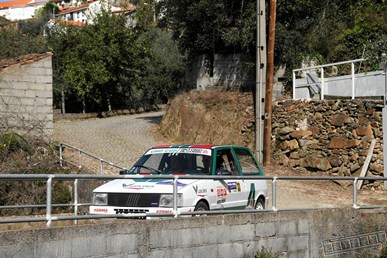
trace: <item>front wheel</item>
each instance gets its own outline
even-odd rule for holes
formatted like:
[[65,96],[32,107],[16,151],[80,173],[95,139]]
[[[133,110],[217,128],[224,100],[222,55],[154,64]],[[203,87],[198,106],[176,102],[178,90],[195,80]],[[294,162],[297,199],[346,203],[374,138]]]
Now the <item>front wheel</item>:
[[261,197],[259,197],[256,203],[255,208],[257,210],[265,209],[265,202],[263,198]]
[[[197,203],[194,209],[194,211],[208,211],[209,209],[208,205],[205,202],[201,201]],[[206,214],[202,214],[204,215],[193,215],[196,216],[206,216]]]

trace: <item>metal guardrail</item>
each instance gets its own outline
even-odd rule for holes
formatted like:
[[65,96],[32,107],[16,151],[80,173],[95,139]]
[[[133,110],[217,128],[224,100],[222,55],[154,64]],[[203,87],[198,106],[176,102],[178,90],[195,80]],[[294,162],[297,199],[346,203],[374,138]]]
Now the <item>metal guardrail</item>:
[[[52,221],[73,220],[75,225],[81,219],[115,218],[126,217],[161,217],[170,216],[177,217],[187,215],[220,214],[235,213],[248,213],[270,211],[280,211],[277,207],[277,181],[282,180],[348,180],[353,181],[353,209],[366,208],[387,207],[387,205],[379,206],[358,206],[358,196],[357,183],[359,180],[386,181],[387,177],[356,177],[352,178],[346,177],[333,177],[313,176],[309,177],[301,176],[233,176],[187,176],[159,175],[155,176],[123,175],[108,176],[77,174],[79,175],[59,174],[0,174],[0,181],[9,181],[38,180],[46,182],[46,204],[16,205],[0,206],[0,209],[44,208],[47,211],[45,217],[15,218],[4,218],[0,219],[0,223],[42,222],[46,222],[46,226],[50,228]],[[87,206],[91,203],[78,203],[78,180],[101,180],[126,179],[173,179],[173,193],[174,197],[173,210],[172,214],[140,213],[135,215],[78,215],[78,208],[81,206]],[[220,180],[235,179],[264,180],[271,180],[272,184],[272,208],[265,210],[255,210],[211,211],[191,212],[177,213],[177,179],[203,179]],[[53,180],[74,180],[74,191],[72,203],[67,204],[53,204],[52,201]],[[52,207],[73,207],[74,216],[55,216],[52,212]],[[291,210],[304,210],[299,208]]]
[[319,83],[320,83],[321,87],[321,91],[320,100],[324,100],[325,85],[324,68],[329,67],[337,66],[338,65],[351,64],[351,76],[352,94],[351,98],[355,100],[355,63],[360,62],[366,61],[367,59],[360,58],[362,59],[358,59],[346,61],[327,64],[296,69],[293,70],[293,99],[296,99],[296,86],[300,87],[309,87],[315,84],[316,84],[316,82],[308,83],[304,84],[296,85],[296,73],[302,71],[306,71],[310,70],[319,69],[321,70],[321,79]]
[[[117,169],[123,170],[127,170],[127,168],[123,167],[107,161],[95,155],[85,151],[79,148],[63,143],[58,144],[59,150],[59,155],[60,165],[62,166],[65,164],[69,164],[76,167],[80,172],[85,167],[84,162],[83,155],[91,158],[97,162],[99,163],[99,170],[101,175],[106,174],[103,172],[107,171],[105,166],[103,165],[105,164]],[[73,151],[78,154],[78,164],[69,160],[65,160],[64,155],[64,151],[65,149],[69,149]]]

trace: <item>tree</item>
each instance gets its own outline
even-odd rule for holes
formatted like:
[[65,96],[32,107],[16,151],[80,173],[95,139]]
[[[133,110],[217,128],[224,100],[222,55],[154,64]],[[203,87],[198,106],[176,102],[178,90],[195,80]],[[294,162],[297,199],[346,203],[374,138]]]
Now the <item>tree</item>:
[[140,72],[141,68],[139,59],[143,58],[148,55],[146,48],[142,47],[140,42],[136,42],[138,35],[136,31],[125,27],[125,16],[121,15],[113,15],[107,10],[96,16],[93,24],[87,24],[80,28],[72,26],[60,27],[52,32],[52,46],[54,49],[54,57],[57,52],[58,56],[56,68],[63,72],[60,76],[62,85],[68,85],[83,102],[84,112],[87,99],[96,105],[99,111],[110,109],[112,104],[120,103],[126,98],[130,88]]
[[43,35],[43,23],[39,20],[30,20],[26,21],[19,21],[18,26],[13,26],[11,25],[0,30],[0,59],[5,58],[11,58],[23,55],[34,53],[39,53],[47,51],[47,47],[46,40]]
[[246,53],[245,57],[252,59],[255,52],[255,41],[256,21],[255,12],[256,12],[255,1],[251,0],[234,1],[212,0],[198,0],[194,1],[188,0],[164,0],[161,3],[166,13],[164,17],[167,25],[173,32],[173,39],[177,40],[182,51],[189,56],[193,56],[201,54],[205,54],[211,62],[215,53]]
[[[381,40],[386,33],[386,10],[387,0],[360,0],[352,1],[330,0],[277,0],[277,13],[275,59],[276,66],[285,65],[289,76],[292,69],[300,67],[302,61],[306,59],[313,59],[321,63],[333,62],[359,58],[370,49],[375,39]],[[165,0],[161,2],[166,10],[165,23],[173,32],[174,39],[178,41],[181,49],[186,53],[193,55],[204,54],[211,56],[215,53],[246,53],[246,60],[255,60],[256,6],[256,1],[242,0],[237,1],[207,0]]]
[[179,91],[185,90],[184,83],[185,66],[183,57],[179,52],[177,44],[171,38],[171,34],[160,29],[155,28],[142,35],[141,40],[145,42],[151,42],[150,46],[152,54],[152,58],[148,59],[146,67],[142,76],[143,77],[138,86],[141,91],[141,95],[144,99],[148,100],[150,105],[161,103],[166,103],[169,98]]

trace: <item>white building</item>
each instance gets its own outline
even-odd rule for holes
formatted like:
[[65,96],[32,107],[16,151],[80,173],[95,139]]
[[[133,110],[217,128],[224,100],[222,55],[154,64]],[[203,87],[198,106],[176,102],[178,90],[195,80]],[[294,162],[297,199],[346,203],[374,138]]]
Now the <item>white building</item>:
[[0,2],[0,16],[12,21],[19,20],[30,19],[36,16],[35,15],[36,10],[44,6],[48,1],[46,0],[41,1],[29,0],[19,0],[15,1],[12,1]]

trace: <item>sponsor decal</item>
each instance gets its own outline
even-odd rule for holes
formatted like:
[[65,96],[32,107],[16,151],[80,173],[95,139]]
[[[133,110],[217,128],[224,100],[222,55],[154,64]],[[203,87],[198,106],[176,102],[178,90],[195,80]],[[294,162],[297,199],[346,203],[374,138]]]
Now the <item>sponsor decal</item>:
[[193,188],[195,192],[197,195],[205,193],[207,193],[207,189],[198,189],[198,186],[196,185],[194,186],[193,187]]
[[207,149],[193,148],[167,148],[165,149],[152,149],[148,151],[145,155],[158,154],[169,153],[176,154],[180,153],[195,154],[200,154],[204,155],[211,156],[211,151]]
[[[150,189],[156,186],[157,185],[173,185],[173,180],[155,179],[133,179],[134,183],[131,183],[127,184],[123,183],[122,186],[125,189],[130,189],[137,190]],[[177,181],[177,186],[179,187],[183,187],[187,185],[183,183],[178,181]]]
[[96,212],[107,213],[108,211],[108,209],[104,208],[94,208],[94,212]]
[[226,197],[228,193],[227,189],[223,187],[218,187],[217,190],[217,197]]
[[156,213],[172,213],[172,211],[170,210],[157,210]]
[[232,192],[239,192],[241,191],[240,184],[239,182],[229,182],[227,183],[229,191]]
[[153,184],[149,185],[143,184],[139,184],[135,183],[127,184],[123,183],[125,184],[122,184],[122,186],[124,189],[141,190],[146,189],[150,189],[154,187],[155,185]]
[[226,198],[222,198],[217,200],[217,204],[221,204],[226,202]]
[[250,188],[249,194],[246,206],[249,207],[250,207],[254,208],[255,196],[255,184],[253,183],[251,183]]

